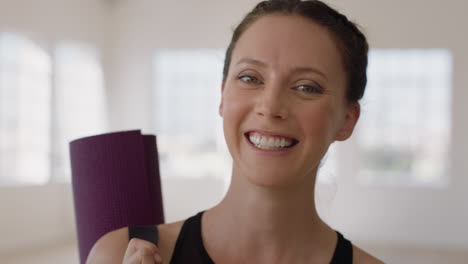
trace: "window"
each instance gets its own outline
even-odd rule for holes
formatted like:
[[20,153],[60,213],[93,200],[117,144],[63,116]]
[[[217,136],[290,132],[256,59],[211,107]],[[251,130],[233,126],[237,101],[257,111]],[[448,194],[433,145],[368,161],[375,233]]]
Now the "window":
[[51,100],[51,60],[49,55],[40,47],[30,40],[20,35],[9,33],[0,33],[0,185],[7,185],[19,183],[30,183],[39,184],[47,182],[50,174],[50,158],[49,153],[51,140],[50,136],[51,120],[50,112]]
[[452,56],[449,51],[441,49],[411,49],[403,50],[371,50],[368,71],[368,84],[365,97],[362,103],[362,116],[358,126],[358,149],[360,160],[359,182],[366,184],[387,184],[429,186],[442,186],[448,182],[448,170],[451,123]]
[[222,74],[224,51],[218,50],[162,50],[156,54],[154,64],[155,73],[154,106],[154,125],[158,141],[158,148],[160,157],[161,175],[165,177],[187,177],[191,178],[208,177],[220,177],[224,179],[230,172],[231,167],[228,153],[225,144],[222,129],[222,120],[219,116],[218,108],[220,103]]
[[0,33],[0,185],[37,184],[44,184],[50,181],[70,180],[70,170],[68,154],[68,142],[73,139],[91,134],[104,132],[106,128],[105,108],[102,73],[97,52],[93,47],[75,43],[61,43],[57,45],[53,56],[29,39],[19,34],[7,33]]
[[71,177],[71,171],[69,155],[69,142],[78,138],[103,133],[105,133],[108,127],[106,111],[106,102],[105,97],[103,73],[98,52],[93,46],[74,42],[62,42],[57,44],[54,54],[55,76],[55,94],[54,128],[53,173],[54,181],[69,181]]

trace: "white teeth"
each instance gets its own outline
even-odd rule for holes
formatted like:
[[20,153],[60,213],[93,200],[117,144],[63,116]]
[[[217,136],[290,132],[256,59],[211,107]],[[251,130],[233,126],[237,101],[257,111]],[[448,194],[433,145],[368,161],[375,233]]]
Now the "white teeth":
[[267,145],[270,146],[275,146],[275,139],[273,138],[268,138]]
[[275,137],[270,137],[266,136],[256,133],[250,133],[249,135],[249,139],[252,144],[261,149],[274,150],[290,147],[293,143],[291,139]]

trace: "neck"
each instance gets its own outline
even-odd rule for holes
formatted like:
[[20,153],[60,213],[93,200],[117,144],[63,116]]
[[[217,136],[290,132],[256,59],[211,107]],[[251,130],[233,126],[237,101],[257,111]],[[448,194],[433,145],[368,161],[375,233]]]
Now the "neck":
[[[239,256],[239,252],[244,252],[244,256],[251,262],[253,257],[257,258],[255,263],[267,262],[274,258],[276,263],[280,258],[287,258],[287,254],[292,254],[291,248],[304,249],[309,253],[314,248],[322,252],[326,244],[335,238],[334,233],[330,236],[332,230],[321,220],[316,211],[314,196],[315,178],[316,172],[308,176],[301,182],[284,187],[265,187],[252,184],[247,179],[246,175],[241,175],[234,168],[230,187],[224,199],[215,207],[209,210],[204,218],[203,231],[209,237],[209,241],[217,241],[211,245],[217,245],[221,248],[226,246]],[[217,248],[213,248],[211,252],[217,252]],[[226,258],[230,253],[226,252]]]

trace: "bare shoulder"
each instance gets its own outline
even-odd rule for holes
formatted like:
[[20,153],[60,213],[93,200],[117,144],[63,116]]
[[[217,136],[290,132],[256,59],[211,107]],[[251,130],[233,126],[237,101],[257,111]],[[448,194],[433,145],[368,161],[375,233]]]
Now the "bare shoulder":
[[353,246],[353,263],[358,264],[384,264],[384,262],[378,259],[354,245]]
[[178,236],[180,232],[182,226],[184,222],[184,220],[180,221],[167,224],[158,225],[159,238],[158,245],[160,249],[161,255],[164,263],[170,263]]
[[128,227],[124,227],[105,234],[94,244],[89,254],[87,259],[86,264],[103,263],[101,264],[114,263],[122,263],[129,239],[128,238]]
[[[128,231],[128,227],[123,227],[105,234],[96,242],[90,252],[86,262],[88,264],[100,263],[101,264],[108,264],[122,263],[129,240]],[[157,226],[159,235],[158,246],[164,263],[169,263],[180,230],[184,221],[174,222],[175,223],[162,224]]]

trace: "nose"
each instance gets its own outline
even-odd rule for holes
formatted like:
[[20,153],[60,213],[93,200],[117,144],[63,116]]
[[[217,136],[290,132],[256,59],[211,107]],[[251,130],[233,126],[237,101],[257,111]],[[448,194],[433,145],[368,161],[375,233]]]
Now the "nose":
[[261,116],[268,118],[279,119],[286,119],[288,115],[287,107],[285,103],[285,100],[281,92],[281,89],[273,87],[264,87],[262,92],[258,99],[256,106],[256,115]]

